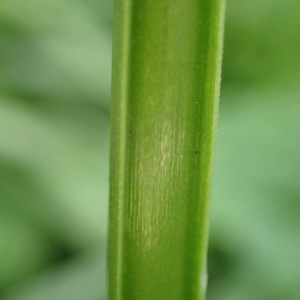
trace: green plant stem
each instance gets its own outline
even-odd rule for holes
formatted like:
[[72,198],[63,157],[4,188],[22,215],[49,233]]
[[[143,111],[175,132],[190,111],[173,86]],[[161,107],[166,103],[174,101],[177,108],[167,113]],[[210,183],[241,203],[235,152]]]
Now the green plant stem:
[[110,216],[109,235],[109,300],[175,300],[204,299],[206,287],[206,259],[208,232],[208,217],[211,188],[214,145],[218,109],[224,4],[222,0],[116,0],[114,9],[113,64],[111,122]]

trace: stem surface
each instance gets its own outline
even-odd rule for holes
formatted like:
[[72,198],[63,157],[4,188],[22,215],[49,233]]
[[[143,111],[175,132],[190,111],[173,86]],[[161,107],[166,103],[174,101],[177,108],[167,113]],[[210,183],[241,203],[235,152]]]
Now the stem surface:
[[184,300],[205,299],[206,283],[206,256],[207,250],[209,202],[211,190],[214,144],[218,110],[224,4],[222,0],[115,0],[114,15],[111,128],[110,205],[109,245],[109,300]]

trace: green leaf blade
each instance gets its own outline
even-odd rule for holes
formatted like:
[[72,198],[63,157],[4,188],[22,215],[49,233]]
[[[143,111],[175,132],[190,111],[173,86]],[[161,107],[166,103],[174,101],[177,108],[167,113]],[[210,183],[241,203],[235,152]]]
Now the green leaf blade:
[[[204,299],[206,284],[206,257],[209,201],[211,187],[214,138],[218,105],[220,62],[223,29],[222,28],[223,4],[222,0],[210,1],[189,0],[183,1],[133,0],[135,1],[115,1],[115,21],[113,65],[112,134],[111,151],[111,188],[109,254],[109,300],[134,299],[144,300],[159,299]],[[202,285],[199,285],[200,273]]]

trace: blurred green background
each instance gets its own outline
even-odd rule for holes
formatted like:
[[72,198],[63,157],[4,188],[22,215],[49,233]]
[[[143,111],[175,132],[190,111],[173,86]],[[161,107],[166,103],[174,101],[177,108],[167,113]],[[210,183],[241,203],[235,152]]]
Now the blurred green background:
[[[0,273],[0,300],[106,300],[106,262],[105,257],[108,199],[109,106],[110,98],[112,0],[7,0],[0,3]],[[300,88],[300,2],[296,0],[228,0],[219,127],[217,143],[215,178],[212,203],[208,300],[300,300]]]

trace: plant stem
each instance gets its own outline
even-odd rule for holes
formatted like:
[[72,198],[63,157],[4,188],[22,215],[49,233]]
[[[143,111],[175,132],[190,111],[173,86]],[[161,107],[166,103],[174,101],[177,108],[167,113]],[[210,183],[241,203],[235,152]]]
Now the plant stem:
[[109,300],[182,300],[205,299],[206,281],[206,259],[208,232],[208,217],[211,188],[214,146],[218,109],[224,5],[223,0],[115,0],[114,15],[112,99],[111,116],[110,218],[109,233]]

